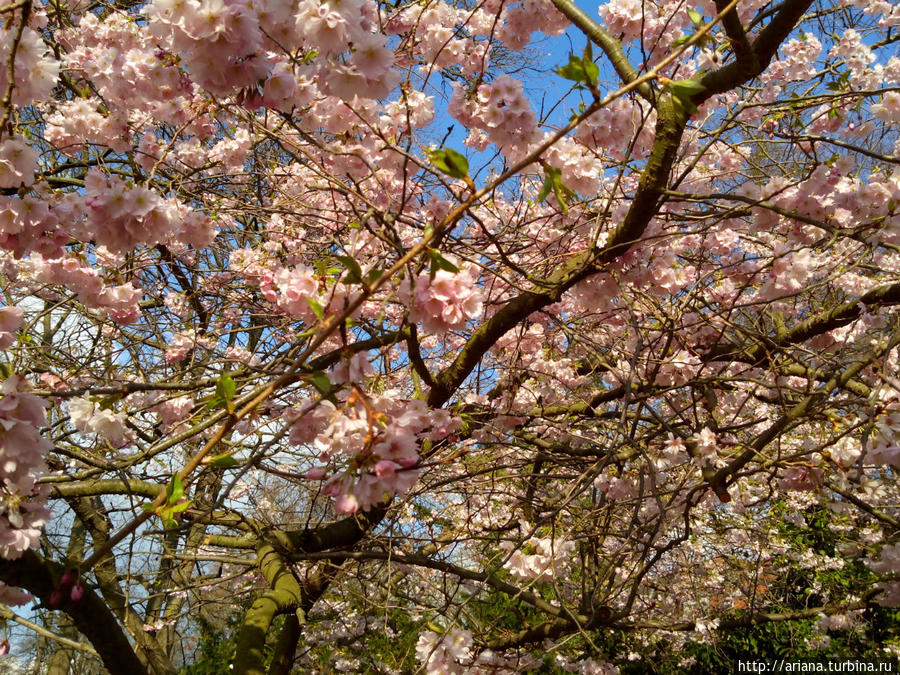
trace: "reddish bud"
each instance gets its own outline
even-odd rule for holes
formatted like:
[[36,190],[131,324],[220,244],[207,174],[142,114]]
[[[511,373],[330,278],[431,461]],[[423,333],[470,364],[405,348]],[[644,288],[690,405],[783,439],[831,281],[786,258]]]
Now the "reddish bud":
[[9,641],[4,639],[4,640],[0,641],[0,656],[7,655],[10,651],[10,645]]
[[79,579],[72,588],[70,595],[72,601],[77,603],[81,600],[84,594],[84,588],[82,583]]
[[58,588],[52,591],[49,598],[49,606],[52,608],[57,608],[61,605],[63,598],[63,592]]
[[79,576],[78,570],[74,568],[68,568],[64,573],[60,579],[59,583],[61,588],[66,588],[71,586],[78,580]]

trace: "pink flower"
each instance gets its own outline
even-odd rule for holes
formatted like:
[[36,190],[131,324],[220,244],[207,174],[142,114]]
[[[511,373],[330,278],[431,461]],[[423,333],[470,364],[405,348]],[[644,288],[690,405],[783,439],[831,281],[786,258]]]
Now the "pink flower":
[[22,308],[12,306],[0,308],[0,349],[6,349],[12,345],[16,339],[15,333],[21,328],[23,321],[24,314]]
[[338,497],[335,503],[335,512],[340,515],[349,515],[357,512],[359,508],[359,501],[354,494],[346,493]]
[[411,321],[421,322],[427,332],[442,333],[464,327],[466,321],[480,315],[483,308],[482,300],[483,296],[482,290],[475,284],[475,280],[468,268],[456,273],[439,269],[432,280],[427,273],[420,274],[417,280],[410,316]]
[[0,144],[0,187],[16,188],[22,185],[29,186],[34,183],[34,174],[38,169],[38,154],[36,150],[26,143],[22,137],[14,136],[13,138],[5,140]]

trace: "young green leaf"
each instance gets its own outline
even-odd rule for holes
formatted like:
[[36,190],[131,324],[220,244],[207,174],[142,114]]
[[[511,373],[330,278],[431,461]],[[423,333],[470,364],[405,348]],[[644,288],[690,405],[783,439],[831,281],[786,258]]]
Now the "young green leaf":
[[229,468],[239,466],[240,462],[233,457],[233,453],[223,453],[213,457],[206,463],[210,466],[218,468]]
[[589,80],[585,70],[583,60],[570,53],[568,64],[558,69],[557,74],[566,79],[581,83],[587,83]]
[[429,155],[432,162],[437,169],[443,173],[457,179],[465,179],[468,175],[468,162],[465,156],[458,152],[449,148],[430,150]]
[[216,397],[227,403],[233,399],[236,392],[236,385],[234,381],[230,376],[228,372],[223,370],[217,382],[216,389]]
[[166,488],[166,505],[172,505],[178,502],[182,497],[184,493],[184,487],[178,473],[174,473]]
[[321,321],[324,316],[324,309],[320,303],[315,299],[311,297],[306,297],[306,300],[317,319]]
[[543,202],[549,195],[553,188],[553,180],[550,171],[559,171],[554,169],[548,169],[545,175],[544,181],[541,189],[535,200],[538,203]]
[[323,371],[315,371],[310,377],[311,384],[323,395],[328,395],[332,389],[332,384],[326,373]]
[[185,500],[180,502],[169,507],[169,511],[172,513],[178,513],[186,511],[191,506],[192,500]]
[[702,14],[694,9],[691,8],[687,9],[687,13],[692,23],[698,26],[702,24],[703,22]]
[[552,190],[563,213],[568,213],[568,199],[576,197],[576,194],[569,188],[562,183],[561,170],[546,165],[545,170],[545,180],[542,188],[537,198],[538,202],[542,201],[547,198]]
[[337,260],[341,262],[347,272],[346,280],[351,284],[362,284],[362,271],[358,262],[350,256],[336,256]]
[[679,108],[687,115],[691,115],[697,112],[698,108],[691,98],[695,95],[704,92],[707,88],[698,81],[694,79],[687,79],[678,81],[664,80],[664,84],[672,93],[674,101]]
[[435,249],[429,248],[428,253],[431,265],[430,268],[430,278],[433,279],[438,270],[443,270],[455,273],[459,273],[459,268],[441,255],[440,252]]

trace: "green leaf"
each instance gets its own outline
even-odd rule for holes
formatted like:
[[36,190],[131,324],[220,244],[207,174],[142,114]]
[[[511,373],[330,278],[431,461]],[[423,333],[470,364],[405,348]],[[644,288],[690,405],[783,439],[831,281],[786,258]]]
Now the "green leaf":
[[686,43],[691,39],[692,35],[683,35],[676,39],[672,44],[673,47],[678,47]]
[[561,170],[548,166],[545,169],[545,180],[542,188],[537,198],[538,202],[542,201],[547,198],[552,190],[563,213],[568,213],[568,199],[576,197],[576,193],[562,183]]
[[459,268],[441,255],[436,249],[428,248],[428,253],[431,265],[430,270],[430,278],[433,279],[438,270],[443,270],[455,273],[459,273]]
[[317,319],[321,321],[324,316],[324,310],[321,304],[315,299],[310,297],[305,297],[306,300]]
[[566,79],[581,83],[586,83],[590,81],[585,70],[583,59],[577,57],[573,54],[570,54],[568,64],[558,69],[557,74]]
[[210,458],[206,463],[207,465],[218,468],[229,468],[239,466],[240,462],[233,457],[234,452],[225,452]]
[[582,66],[589,84],[593,87],[595,87],[598,81],[599,75],[599,67],[594,63],[593,58],[590,41],[588,41],[582,60]]
[[366,281],[370,284],[378,280],[383,274],[384,270],[374,268],[369,271],[366,277]]
[[166,505],[172,505],[180,501],[184,493],[184,487],[178,473],[174,473],[166,488]]
[[553,186],[554,194],[563,213],[568,213],[567,196],[571,191],[564,187],[560,181],[556,181]]
[[118,393],[120,394],[114,394],[104,398],[99,399],[97,402],[99,409],[104,410],[108,410],[113,408],[115,404],[123,398],[124,394]]
[[310,377],[311,384],[323,395],[329,395],[332,389],[332,384],[326,373],[320,370],[321,371],[315,371]]
[[687,13],[692,23],[698,26],[702,25],[703,21],[702,14],[696,10],[691,8],[687,9]]
[[169,507],[170,513],[178,513],[183,512],[191,506],[192,500],[185,500]]
[[352,284],[363,284],[362,271],[358,262],[350,256],[336,256],[337,260],[342,263],[347,272],[347,281]]
[[430,150],[429,155],[432,162],[437,169],[443,173],[457,179],[465,179],[468,175],[468,162],[465,156],[458,152],[449,148]]
[[704,92],[707,88],[697,80],[691,79],[675,81],[670,83],[669,87],[675,95],[679,97],[688,96],[692,96],[696,94]]
[[553,188],[553,181],[551,175],[549,172],[545,173],[545,178],[541,189],[535,200],[538,203],[543,202],[549,195]]
[[695,95],[706,91],[706,87],[698,81],[693,79],[676,81],[669,81],[665,82],[665,86],[671,91],[676,105],[687,115],[691,115],[697,112],[698,108],[691,98]]
[[236,384],[230,376],[228,372],[223,370],[216,385],[216,396],[221,398],[226,402],[230,402],[233,398],[236,392]]
[[584,71],[588,79],[588,83],[592,86],[596,86],[599,76],[599,68],[593,61],[585,59],[584,64]]
[[232,401],[236,392],[236,386],[233,380],[230,376],[227,371],[223,370],[217,382],[215,392],[212,398],[206,405],[206,409],[213,409],[223,407],[229,412],[233,412],[233,408]]

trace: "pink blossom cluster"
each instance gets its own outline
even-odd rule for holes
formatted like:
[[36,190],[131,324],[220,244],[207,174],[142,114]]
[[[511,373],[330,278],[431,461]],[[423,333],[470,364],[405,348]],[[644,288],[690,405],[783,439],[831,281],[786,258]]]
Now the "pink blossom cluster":
[[[448,112],[469,129],[475,128],[485,132],[489,141],[508,150],[512,148],[523,149],[538,138],[537,121],[530,103],[523,93],[521,81],[506,75],[501,75],[489,84],[483,84],[478,87],[474,96],[468,96],[464,88],[458,83],[453,82],[453,94],[449,103]],[[478,149],[483,149],[487,145],[483,144]]]
[[613,308],[613,301],[621,292],[617,282],[608,274],[602,273],[591,276],[572,287],[568,293],[571,297],[577,311],[601,313]]
[[27,387],[21,378],[11,377],[2,384],[0,403],[0,558],[16,559],[27,549],[37,545],[43,525],[50,519],[50,513],[45,507],[47,493],[36,484],[36,480],[47,471],[43,458],[52,448],[52,444],[41,436],[39,429],[46,424],[44,409],[47,404],[43,399],[27,392]]
[[863,42],[862,35],[856,30],[850,28],[842,32],[839,40],[829,52],[830,57],[843,59],[851,75],[850,81],[853,86],[862,89],[876,89],[883,80],[879,72],[871,67],[877,58],[870,48]]
[[821,53],[822,45],[815,35],[805,33],[802,39],[792,39],[784,43],[780,51],[782,58],[772,62],[761,78],[767,84],[776,86],[786,82],[806,80],[816,74],[816,61]]
[[594,486],[599,490],[610,500],[616,500],[627,499],[633,496],[636,492],[634,481],[626,477],[618,477],[602,474],[594,480]]
[[260,358],[241,346],[233,345],[225,349],[225,357],[231,360],[243,362],[253,366],[257,366],[261,363]]
[[[161,49],[144,24],[131,20],[124,13],[112,12],[101,21],[94,13],[84,13],[75,27],[64,32],[62,39],[68,47],[64,62],[67,68],[90,80],[97,92],[107,104],[119,108],[141,108],[155,118],[179,125],[188,121],[189,113],[186,104],[194,95],[190,82],[179,67],[175,56]],[[75,101],[68,105],[69,110],[83,101]],[[95,108],[96,101],[90,106]]]
[[[234,0],[190,0],[179,2],[156,0],[146,10],[152,33],[181,58],[193,80],[216,96],[226,96],[241,90],[239,100],[251,109],[263,105],[286,111],[310,103],[319,91],[347,100],[360,96],[385,96],[396,83],[393,53],[386,43],[386,36],[376,33],[376,5],[367,0],[277,2],[273,0],[251,4]],[[282,55],[298,49],[320,55],[313,65],[303,64],[296,66]],[[349,52],[349,59],[338,58]]]
[[656,115],[655,110],[637,100],[621,97],[591,115],[577,129],[573,137],[586,148],[605,152],[615,159],[622,159],[638,133],[636,148],[638,155],[644,154],[651,144]]
[[[214,95],[226,96],[241,88],[248,87],[265,78],[271,66],[264,53],[259,11],[249,4],[219,0],[192,0],[177,2],[170,0],[158,0],[149,4],[145,10],[152,33],[173,51],[179,54],[195,82]],[[272,9],[273,3],[259,3],[260,8]],[[280,17],[284,22],[289,16]]]
[[697,375],[702,364],[699,358],[694,354],[684,349],[680,349],[662,361],[656,375],[656,383],[667,387],[683,385]]
[[456,8],[446,2],[441,1],[419,6],[412,5],[391,16],[387,23],[387,34],[415,34],[414,53],[429,67],[446,68],[456,65],[461,66],[466,74],[473,74],[483,69],[486,62],[486,43],[464,39],[455,26],[463,26],[476,37],[484,37],[491,32],[496,16],[487,11],[477,9],[471,12]]
[[613,34],[621,37],[624,42],[630,42],[641,37],[643,28],[646,36],[657,36],[660,29],[660,16],[661,10],[657,3],[646,3],[641,0],[611,0],[600,5],[597,11],[605,28]]
[[530,375],[516,392],[510,407],[510,412],[527,412],[537,405],[553,405],[564,400],[566,395],[576,390],[586,382],[585,378],[577,374],[574,362],[568,358],[553,357],[542,348],[534,351],[521,353],[521,368]]
[[[900,570],[900,542],[883,546],[880,553],[880,560],[866,558],[864,562],[875,572],[881,574],[896,575]],[[890,580],[881,584],[883,591],[878,598],[879,604],[886,607],[895,607],[900,606],[900,581]]]
[[720,442],[715,433],[706,426],[690,438],[693,444],[694,454],[694,461],[700,468],[714,467],[718,464]]
[[112,286],[105,284],[98,270],[81,264],[79,260],[73,257],[44,260],[40,255],[32,255],[29,264],[31,274],[40,282],[61,285],[76,293],[78,298],[85,306],[103,311],[119,324],[132,324],[140,318],[140,309],[137,303],[143,294],[143,290],[130,283]]
[[[522,650],[517,653],[498,653],[490,649],[476,650],[471,631],[455,628],[446,632],[443,636],[431,631],[425,631],[420,634],[416,646],[416,655],[423,668],[419,670],[427,675],[470,675],[507,674],[533,672],[541,666],[541,657]],[[573,672],[601,675],[617,675],[617,670],[605,671],[581,670],[569,669]]]
[[[795,184],[786,177],[773,177],[764,189],[747,184],[740,190],[747,196],[771,200],[776,206],[843,228],[851,228],[862,224],[870,225],[872,220],[883,219],[878,230],[871,234],[875,239],[891,243],[900,242],[900,217],[891,209],[900,197],[900,175],[874,172],[864,180],[851,175],[855,164],[852,159],[845,157],[836,161],[831,167],[821,163],[804,181]],[[768,209],[755,209],[755,231],[764,232],[778,230],[790,236],[797,249],[802,249],[802,244],[813,243],[814,232],[796,227],[794,222],[781,218]],[[807,267],[815,261],[812,257],[806,263],[801,259],[798,266]],[[783,254],[791,247],[782,245],[775,255]],[[788,271],[792,263],[786,260],[782,269]],[[802,259],[807,254],[800,253]]]
[[17,257],[22,257],[28,253],[35,252],[48,257],[60,257],[63,253],[63,246],[70,242],[70,236],[59,227],[59,219],[55,211],[46,200],[27,195],[23,197],[15,196],[0,196],[0,248],[10,251]]
[[201,247],[207,246],[215,236],[211,219],[206,215],[191,209],[173,199],[163,199],[154,191],[141,186],[130,186],[117,177],[107,177],[99,171],[90,170],[85,181],[85,203],[87,214],[82,237],[86,239],[92,238],[113,252],[125,252],[142,245],[151,246],[175,237],[179,242]]
[[764,299],[772,299],[798,292],[804,288],[815,267],[815,259],[811,250],[806,248],[794,251],[784,251],[784,246],[778,245],[775,251],[775,257],[770,272],[758,292],[760,297]]
[[383,108],[382,122],[389,128],[393,128],[408,132],[410,128],[426,127],[434,118],[434,98],[418,91],[404,92],[402,99],[386,103]]
[[552,167],[560,170],[563,184],[572,191],[582,194],[597,194],[602,190],[603,182],[604,162],[600,154],[581,145],[576,139],[567,138],[561,140],[546,152],[546,161]]
[[871,110],[875,117],[886,124],[891,124],[900,122],[900,92],[894,91],[887,91],[882,96],[881,102],[872,106]]
[[511,7],[507,6],[502,13],[503,24],[498,32],[498,37],[503,44],[511,49],[521,50],[529,43],[531,34],[540,31],[546,35],[553,36],[562,34],[570,24],[568,19],[548,0],[523,0],[520,4]]
[[865,13],[874,16],[881,15],[879,22],[879,26],[893,26],[900,25],[900,8],[894,3],[888,0],[841,0],[844,5],[851,6],[861,10]]
[[468,672],[474,644],[471,631],[451,628],[443,637],[432,631],[421,632],[416,645],[416,655],[419,662],[423,664],[427,675],[461,675]]
[[6,349],[16,342],[16,332],[22,327],[24,316],[24,312],[20,307],[12,306],[0,307],[0,349]]
[[889,465],[900,469],[900,403],[893,401],[887,405],[885,412],[877,420],[867,448],[866,462],[879,465]]
[[464,327],[467,321],[480,316],[483,308],[483,290],[476,285],[476,281],[469,268],[465,268],[456,273],[445,270],[438,270],[431,279],[428,273],[419,274],[416,282],[409,315],[410,321],[421,323],[425,331],[439,334]]
[[310,442],[319,452],[319,459],[324,463],[306,472],[307,479],[326,480],[323,492],[336,498],[335,511],[344,514],[367,510],[381,501],[386,495],[405,494],[414,485],[417,478],[418,446],[423,439],[438,440],[446,437],[459,427],[460,421],[442,409],[429,409],[422,400],[402,398],[394,389],[377,396],[371,396],[364,405],[359,392],[348,396],[348,401],[340,410],[327,401],[314,406],[307,404],[299,410],[286,412],[285,419],[292,424],[290,438],[292,442]]
[[38,168],[38,153],[20,136],[13,136],[5,139],[0,146],[0,187],[7,188],[17,188],[21,186],[29,186],[33,184],[35,179],[34,175]]
[[174,398],[159,402],[151,409],[158,414],[161,420],[161,428],[163,432],[169,434],[178,432],[182,424],[190,414],[194,406],[194,400],[188,396],[181,396]]
[[184,360],[193,349],[195,349],[198,343],[196,333],[192,330],[183,330],[172,335],[164,354],[164,360],[168,363],[176,363]]
[[259,283],[261,292],[265,298],[274,304],[287,315],[307,321],[314,320],[315,315],[308,301],[319,302],[319,285],[312,269],[302,265],[297,265],[293,269],[281,268],[274,272],[266,272]]
[[[15,75],[14,87],[12,91],[12,106],[26,106],[34,102],[48,98],[57,81],[60,70],[60,63],[53,57],[38,31],[31,27],[25,26],[16,50],[13,66]],[[10,55],[17,32],[16,21],[5,21],[0,28],[0,63],[5,64],[0,70],[0,91],[6,92],[9,84],[9,70],[6,66],[10,61]]]
[[[600,5],[598,10],[602,23],[609,32],[627,42],[641,39],[645,48],[651,50],[650,63],[658,62],[667,52],[675,40],[683,35],[685,30],[692,26],[685,3],[678,0],[660,0],[656,2],[646,2],[642,0],[610,0]],[[769,0],[744,0],[737,5],[738,18],[746,25],[759,9],[766,5]],[[710,17],[719,14],[716,5],[712,0],[697,0],[689,5],[703,16]]]
[[70,421],[77,430],[86,433],[98,435],[115,447],[120,448],[130,443],[133,437],[133,433],[126,425],[126,414],[113,412],[110,408],[100,405],[89,397],[82,396],[70,399],[68,403],[70,417]]
[[525,581],[543,582],[550,581],[564,574],[565,568],[571,563],[573,554],[577,549],[575,542],[551,537],[529,537],[521,547],[517,547],[511,542],[501,542],[501,549],[509,552],[508,558],[503,566],[516,578]]
[[58,149],[71,156],[76,155],[84,150],[86,142],[108,147],[120,152],[128,151],[131,147],[131,137],[132,131],[128,123],[127,112],[117,109],[104,114],[97,109],[102,103],[96,99],[79,99],[60,103],[54,112],[47,116],[46,139]]
[[824,470],[818,467],[798,466],[791,466],[786,468],[779,482],[779,487],[783,490],[792,490],[805,491],[816,490],[820,488],[824,485]]

